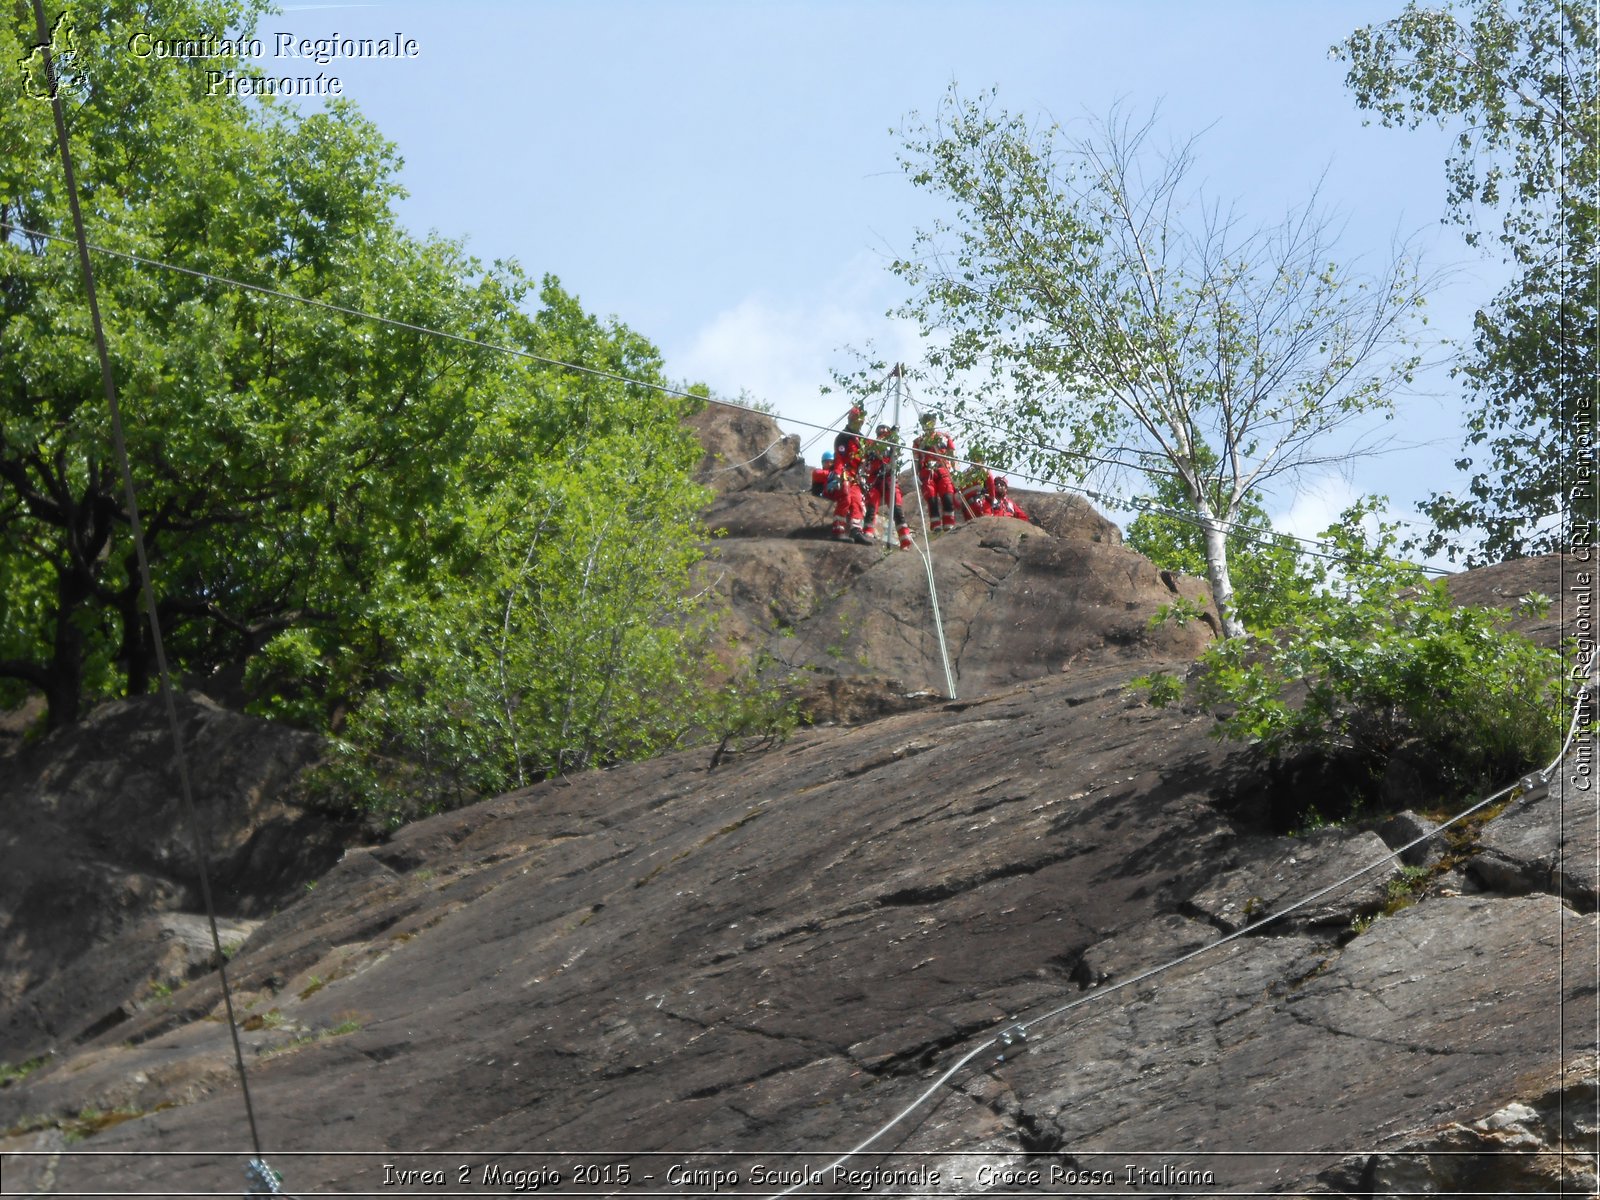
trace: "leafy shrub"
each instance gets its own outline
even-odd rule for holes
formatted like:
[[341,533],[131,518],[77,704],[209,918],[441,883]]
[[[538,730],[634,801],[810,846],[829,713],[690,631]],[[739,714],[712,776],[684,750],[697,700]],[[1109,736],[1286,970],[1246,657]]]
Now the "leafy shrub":
[[1145,701],[1151,706],[1157,708],[1167,708],[1179,702],[1183,696],[1186,686],[1181,678],[1164,671],[1156,671],[1149,674],[1139,676],[1129,681],[1125,690],[1143,692]]
[[1160,605],[1147,623],[1150,629],[1156,629],[1171,622],[1182,628],[1192,621],[1201,619],[1205,613],[1205,608],[1201,603],[1181,597],[1173,602]]
[[294,627],[278,633],[255,655],[247,661],[245,683],[251,697],[246,707],[250,714],[284,721],[303,728],[318,729],[326,722],[326,697],[330,674],[311,632],[303,627]]
[[720,765],[729,755],[771,748],[784,743],[804,719],[799,702],[774,675],[777,665],[770,655],[761,654],[752,662],[742,663],[732,678],[714,693],[705,713],[705,737],[717,743],[710,760],[711,768]]
[[[1227,536],[1227,552],[1237,614],[1248,630],[1263,632],[1289,620],[1310,592],[1315,576],[1294,540],[1273,531],[1269,517],[1257,494],[1252,493],[1243,503],[1234,528]],[[1203,531],[1195,520],[1179,515],[1191,505],[1179,480],[1174,476],[1156,476],[1154,494],[1139,503],[1144,511],[1127,526],[1126,544],[1161,567],[1199,578],[1207,577]],[[1158,610],[1157,620],[1176,619],[1179,623],[1198,618],[1203,609],[1184,599]],[[1210,497],[1214,510],[1225,511],[1227,501],[1220,491]],[[1215,468],[1215,456],[1208,451],[1199,451],[1202,467]]]
[[1392,527],[1370,542],[1360,526],[1373,504],[1356,505],[1324,536],[1338,546],[1340,564],[1321,567],[1319,585],[1304,599],[1293,623],[1270,638],[1257,635],[1216,643],[1202,657],[1195,685],[1196,700],[1221,709],[1218,735],[1255,744],[1276,760],[1305,749],[1357,760],[1374,782],[1395,757],[1403,754],[1444,792],[1480,788],[1511,777],[1555,754],[1562,732],[1560,655],[1535,646],[1505,628],[1509,616],[1499,610],[1454,606],[1442,582],[1429,582],[1420,569],[1388,558],[1396,546]]

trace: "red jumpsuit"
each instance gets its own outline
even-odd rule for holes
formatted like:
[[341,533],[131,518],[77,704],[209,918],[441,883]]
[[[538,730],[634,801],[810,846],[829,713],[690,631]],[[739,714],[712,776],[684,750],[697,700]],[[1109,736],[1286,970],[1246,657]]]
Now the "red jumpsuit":
[[939,529],[949,530],[955,528],[955,490],[952,475],[952,468],[955,451],[953,440],[947,433],[931,429],[913,442],[913,459],[922,497],[928,509],[931,523],[937,513]]
[[837,435],[834,446],[833,473],[839,477],[832,534],[834,540],[845,541],[858,540],[854,535],[863,536],[864,500],[861,485],[861,473],[865,454],[863,438],[859,433],[845,431]]
[[963,473],[959,492],[961,509],[964,517],[968,520],[992,514],[994,501],[994,477],[982,463],[973,463],[969,469]]
[[1027,521],[1029,516],[1009,496],[1008,485],[1004,475],[993,479],[991,485],[993,492],[991,511],[995,516],[1007,516]]
[[863,474],[863,486],[866,510],[866,536],[874,536],[877,512],[892,489],[892,508],[901,550],[912,548],[909,526],[904,517],[902,492],[893,476],[894,454],[892,449],[886,447],[882,453],[871,453],[867,457]]

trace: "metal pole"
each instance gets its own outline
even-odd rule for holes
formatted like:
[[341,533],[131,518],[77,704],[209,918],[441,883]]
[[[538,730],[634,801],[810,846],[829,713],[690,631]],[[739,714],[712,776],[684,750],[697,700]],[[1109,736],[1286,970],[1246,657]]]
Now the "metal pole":
[[[927,515],[918,494],[918,509],[924,512],[923,524],[924,544],[920,551],[924,562],[936,632],[946,683],[947,698],[953,700],[958,698],[946,641],[931,561],[931,540]],[[894,382],[894,405],[898,426],[903,365],[898,363],[892,375]],[[915,470],[913,470],[913,481],[915,484]]]

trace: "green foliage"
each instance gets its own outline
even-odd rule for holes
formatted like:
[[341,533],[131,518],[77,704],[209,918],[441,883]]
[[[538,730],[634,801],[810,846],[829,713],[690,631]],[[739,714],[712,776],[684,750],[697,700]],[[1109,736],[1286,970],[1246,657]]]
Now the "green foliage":
[[1362,27],[1331,51],[1351,64],[1346,81],[1361,108],[1374,112],[1385,126],[1415,127],[1425,121],[1459,125],[1454,151],[1446,164],[1449,213],[1476,241],[1480,233],[1476,207],[1503,208],[1500,242],[1520,254],[1552,236],[1548,208],[1571,181],[1575,158],[1594,151],[1597,79],[1594,69],[1594,10],[1559,0],[1469,0],[1428,4],[1410,0],[1400,15],[1381,25]]
[[1295,838],[1304,838],[1325,829],[1336,827],[1342,824],[1346,818],[1331,820],[1323,815],[1316,804],[1308,805],[1299,815],[1298,823],[1288,836]]
[[50,1123],[62,1132],[64,1142],[69,1145],[76,1144],[118,1124],[144,1116],[167,1106],[162,1104],[155,1109],[146,1110],[130,1106],[121,1106],[105,1111],[92,1106],[85,1107],[73,1115]]
[[[1456,469],[1471,473],[1463,493],[1433,494],[1421,507],[1436,527],[1417,543],[1425,553],[1445,552],[1469,566],[1597,544],[1595,475],[1578,476],[1579,463],[1593,463],[1596,442],[1594,381],[1600,370],[1600,277],[1595,274],[1595,214],[1571,209],[1564,262],[1532,264],[1475,319],[1475,346],[1459,370],[1479,400],[1467,417],[1466,445]],[[1481,529],[1477,540],[1463,535]]]
[[1214,644],[1201,659],[1194,692],[1199,703],[1220,708],[1219,735],[1256,744],[1277,759],[1305,749],[1352,758],[1365,765],[1372,779],[1399,752],[1420,760],[1443,793],[1480,788],[1505,780],[1553,756],[1562,735],[1561,658],[1504,629],[1508,616],[1499,610],[1454,606],[1442,582],[1429,582],[1419,569],[1393,560],[1394,533],[1386,527],[1374,542],[1360,528],[1372,505],[1348,509],[1341,523],[1322,534],[1340,548],[1343,560],[1337,570],[1322,569],[1322,580],[1291,625],[1272,639],[1255,637]]
[[329,694],[330,672],[309,629],[301,627],[283,631],[273,637],[249,660],[244,681],[251,698],[247,708],[252,714],[279,719],[308,728],[320,728],[327,718],[325,697]]
[[1386,887],[1386,902],[1382,911],[1384,915],[1391,915],[1415,903],[1433,872],[1423,867],[1402,866],[1397,876],[1389,881]]
[[1181,597],[1171,603],[1162,603],[1148,621],[1148,627],[1154,629],[1170,623],[1182,628],[1205,615],[1205,607],[1198,602]]
[[952,89],[929,125],[912,118],[901,163],[912,182],[949,204],[954,217],[918,234],[912,252],[892,266],[914,291],[903,311],[929,337],[928,366],[956,413],[1002,424],[1008,457],[1020,456],[1036,478],[1080,479],[1094,464],[1093,455],[1129,442],[1177,477],[1179,504],[1203,529],[1204,560],[1226,636],[1241,634],[1225,532],[1268,480],[1329,456],[1324,438],[1363,413],[1390,413],[1393,394],[1415,368],[1405,328],[1423,293],[1412,266],[1402,258],[1370,280],[1334,264],[1331,226],[1309,208],[1252,232],[1190,195],[1191,144],[1158,154],[1148,146],[1153,122],[1138,126],[1115,113],[1097,132],[1081,137],[1001,111],[991,94],[971,102]]
[[[1254,492],[1243,499],[1226,538],[1229,568],[1234,585],[1237,616],[1249,632],[1265,632],[1290,621],[1309,595],[1314,579],[1292,539],[1273,533],[1270,519]],[[1127,526],[1126,543],[1156,565],[1176,572],[1202,577],[1206,574],[1205,534],[1196,521],[1174,515],[1185,508],[1181,481],[1170,475],[1153,476],[1154,492],[1146,501],[1145,510]],[[1213,507],[1219,511],[1225,503],[1220,495],[1214,498]]]
[[[263,1046],[258,1053],[263,1059],[285,1054],[338,1037],[347,1036],[364,1028],[364,1023],[358,1018],[350,1017],[332,1026],[311,1028],[297,1034],[284,1042]],[[276,1025],[269,1025],[268,1028],[275,1028],[282,1023],[281,1019]]]
[[804,718],[799,702],[782,683],[773,679],[775,663],[769,656],[763,655],[754,663],[745,665],[720,692],[719,703],[709,709],[707,715],[707,735],[717,743],[709,764],[714,769],[730,755],[769,748],[785,743]]
[[671,408],[657,396],[621,394],[593,417],[580,435],[541,471],[521,475],[462,515],[459,535],[471,569],[445,575],[398,601],[391,630],[393,683],[371,696],[350,722],[353,739],[418,763],[462,794],[520,785],[551,774],[654,753],[690,731],[717,694],[703,683],[710,631],[702,607],[689,597],[690,571],[702,554],[695,520],[707,494],[688,479],[700,449]]
[[[517,396],[507,365],[424,337],[99,255],[94,265],[169,653],[178,669],[198,673],[247,656],[284,630],[312,622],[343,626],[369,642],[373,581],[418,572],[449,549],[452,521],[441,517],[461,487],[466,447],[494,410]],[[70,91],[67,116],[92,242],[457,332],[515,335],[528,325],[514,310],[528,286],[512,265],[486,270],[448,242],[414,240],[394,219],[396,152],[348,103],[305,114],[273,102],[205,96],[199,65],[176,59],[137,59],[125,52],[126,32],[148,20],[144,6],[117,0],[92,13],[76,10],[76,58],[85,86]],[[0,82],[0,497],[0,679],[45,693],[54,726],[72,722],[87,702],[148,687],[154,650],[140,608],[127,516],[73,247],[20,232],[71,233],[49,105],[3,94],[17,82],[10,72]],[[194,1],[165,6],[172,28],[251,30],[262,6]],[[0,60],[12,62],[34,31],[24,5],[0,21]]]
[[[128,28],[144,27],[146,5],[109,0],[94,12],[75,9],[75,77],[67,112],[93,242],[643,382],[620,383],[100,255],[95,262],[166,643],[175,671],[198,675],[243,662],[253,712],[342,735],[313,785],[324,802],[404,818],[484,792],[654,752],[692,737],[744,739],[752,727],[781,725],[766,697],[705,685],[712,630],[689,576],[701,553],[697,516],[708,495],[690,480],[701,451],[682,420],[700,401],[665,395],[658,351],[620,323],[596,319],[552,277],[535,283],[514,262],[480,263],[446,240],[413,238],[395,217],[397,152],[347,102],[304,113],[275,101],[206,96],[196,65],[177,59],[135,60],[123,50]],[[43,691],[52,725],[71,723],[93,700],[147,689],[154,663],[73,248],[19,230],[69,231],[49,105],[22,98],[15,73],[0,72],[0,593],[0,704]],[[265,8],[254,0],[175,0],[162,11],[165,28],[249,33]],[[0,61],[14,62],[33,30],[22,5],[0,21]]]
[[1168,708],[1180,702],[1185,692],[1185,683],[1181,678],[1164,671],[1157,671],[1131,679],[1125,689],[1143,693],[1147,703],[1156,708]]
[[49,1056],[41,1056],[15,1064],[0,1061],[0,1088],[8,1087],[26,1078],[47,1063]]
[[1429,554],[1443,549],[1473,565],[1595,542],[1593,477],[1584,495],[1571,496],[1572,464],[1594,458],[1596,347],[1600,340],[1600,278],[1596,274],[1596,184],[1600,174],[1600,73],[1596,70],[1594,9],[1562,0],[1469,0],[1425,5],[1412,0],[1397,18],[1358,30],[1332,52],[1351,63],[1347,81],[1359,105],[1388,125],[1414,126],[1428,119],[1458,131],[1446,168],[1448,213],[1476,244],[1498,214],[1497,241],[1520,275],[1477,316],[1474,349],[1458,370],[1478,397],[1458,470],[1471,473],[1465,495],[1434,494],[1424,507],[1438,528],[1420,543]]

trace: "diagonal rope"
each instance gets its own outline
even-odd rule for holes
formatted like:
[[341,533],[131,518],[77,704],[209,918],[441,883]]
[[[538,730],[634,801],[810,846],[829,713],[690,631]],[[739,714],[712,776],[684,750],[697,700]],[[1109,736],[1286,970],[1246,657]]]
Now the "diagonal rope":
[[[1114,993],[1136,985],[1250,935],[1342,889],[1503,798],[1521,790],[1522,798],[1530,798],[1545,788],[1583,726],[1591,689],[1581,689],[1565,741],[1547,766],[1470,805],[1427,832],[1369,864],[1283,908],[1199,948],[1177,956],[1129,978],[1107,985],[1025,1022],[1012,1022],[966,1052],[912,1101],[869,1136],[822,1169],[824,1176],[864,1151],[913,1114],[961,1070],[988,1050],[1000,1048],[1002,1061],[1006,1050],[1026,1041],[1029,1030]],[[766,1199],[775,1200],[794,1194],[805,1184],[800,1181]]]
[[[666,384],[540,355],[521,348],[473,338],[366,311],[204,271],[130,252],[88,243],[93,252],[198,279],[519,358],[597,378],[658,391],[664,394],[772,417],[796,426],[817,430],[820,436],[833,427],[717,397],[711,397]],[[1205,527],[1195,516],[1139,498],[1130,498],[1028,474],[1006,467],[1007,472],[1016,479],[1078,495],[1115,509],[1130,509],[1159,514],[1201,529]],[[1329,542],[1314,538],[1278,532],[1262,538],[1260,530],[1236,521],[1218,521],[1219,528],[1254,544],[1273,546],[1287,540],[1318,549],[1304,549],[1301,553],[1335,562],[1348,561],[1349,553],[1328,553]],[[1107,459],[1059,446],[1033,441],[1036,446],[1061,455],[1149,473],[1172,474],[1156,467]],[[73,244],[73,239],[8,222],[0,222],[0,239],[11,231],[44,241]],[[1454,573],[1450,570],[1393,559],[1440,577]],[[965,459],[951,458],[952,465],[967,463]]]
[[[932,532],[930,528],[930,516],[913,467],[910,480],[917,493],[915,504],[921,516],[923,539],[916,547],[925,568],[934,623],[946,681],[948,698],[955,701],[958,697],[948,650],[932,565]],[[898,364],[893,374],[897,406],[901,396],[909,392],[904,383],[901,368]],[[898,486],[898,472],[890,478],[890,487]],[[898,468],[898,454],[893,465]]]
[[148,618],[185,815],[191,830],[201,893],[217,962],[234,1055],[256,1160],[261,1160],[261,1143],[248,1080],[207,869],[208,844],[193,798],[185,743],[178,716],[162,635],[115,382],[111,368],[86,235],[55,64],[41,0],[31,0],[51,101],[77,249],[93,330],[139,574],[141,591]]

